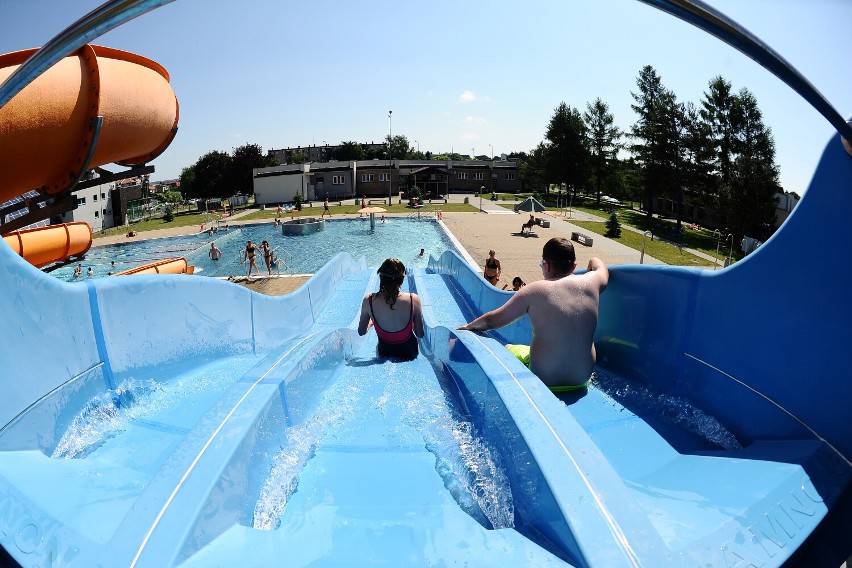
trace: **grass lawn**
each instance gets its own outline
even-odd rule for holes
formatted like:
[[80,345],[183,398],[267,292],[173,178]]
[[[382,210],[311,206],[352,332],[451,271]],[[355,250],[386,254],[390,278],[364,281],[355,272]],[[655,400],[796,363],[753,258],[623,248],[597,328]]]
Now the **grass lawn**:
[[93,236],[94,239],[121,234],[125,234],[131,230],[137,233],[153,230],[196,225],[200,226],[203,223],[208,223],[214,220],[222,218],[218,214],[210,213],[187,212],[183,213],[175,214],[173,221],[167,222],[161,218],[138,222],[128,226],[119,226],[97,232]]
[[[667,264],[680,266],[695,267],[713,267],[711,262],[686,252],[677,246],[645,237],[645,253]],[[638,251],[642,250],[643,235],[623,228],[621,236],[614,240]],[[606,229],[604,222],[580,221],[572,220],[571,223],[600,235],[605,235]]]
[[[681,247],[693,249],[704,253],[724,261],[730,248],[725,243],[718,239],[718,234],[703,228],[697,230],[689,229],[685,223],[681,225],[682,229],[680,236],[675,233],[676,224],[672,221],[656,218],[649,219],[643,212],[623,207],[613,209],[620,215],[619,220],[623,225],[632,226],[642,231],[651,230],[654,235]],[[605,207],[598,208],[589,200],[584,199],[579,206],[575,205],[572,209],[599,217],[603,224],[608,218],[610,214]],[[742,252],[733,250],[734,259],[742,258]],[[505,208],[512,209],[513,205],[501,204]],[[556,211],[556,207],[548,207],[547,211]],[[720,249],[717,255],[717,243]],[[663,258],[652,255],[662,260]],[[572,220],[572,223],[580,224]],[[641,242],[638,248],[641,249]]]

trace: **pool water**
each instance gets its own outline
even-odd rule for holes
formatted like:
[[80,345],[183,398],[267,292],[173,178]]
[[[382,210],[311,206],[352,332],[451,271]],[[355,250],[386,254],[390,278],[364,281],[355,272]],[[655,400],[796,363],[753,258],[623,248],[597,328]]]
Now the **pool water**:
[[[88,268],[92,268],[92,278],[102,277],[160,259],[185,256],[188,263],[195,266],[195,274],[214,277],[238,276],[247,274],[247,265],[242,262],[241,254],[249,238],[257,245],[264,240],[268,241],[278,256],[283,259],[278,270],[281,274],[313,274],[340,252],[347,252],[357,259],[364,257],[368,266],[378,266],[385,259],[391,257],[399,258],[407,267],[415,266],[426,267],[429,255],[437,257],[447,250],[458,251],[440,225],[433,220],[410,218],[390,218],[384,223],[376,222],[374,230],[370,228],[369,219],[342,219],[326,221],[325,230],[307,235],[285,235],[271,223],[238,226],[211,236],[206,233],[94,247],[79,261],[50,272],[57,278],[69,282],[86,280]],[[209,259],[208,252],[212,241],[222,252],[220,260],[215,262]],[[257,262],[261,274],[268,274],[262,256],[258,253]],[[76,278],[72,272],[78,264],[82,264],[82,276]],[[423,257],[418,256],[421,248],[425,250]]]

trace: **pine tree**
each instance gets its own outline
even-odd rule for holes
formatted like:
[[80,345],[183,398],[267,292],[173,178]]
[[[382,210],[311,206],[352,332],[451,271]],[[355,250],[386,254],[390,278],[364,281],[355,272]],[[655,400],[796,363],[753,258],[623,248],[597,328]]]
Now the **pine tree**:
[[660,131],[659,108],[659,103],[665,92],[660,78],[652,66],[646,65],[640,72],[637,82],[638,92],[630,92],[637,104],[630,106],[639,116],[637,122],[632,126],[631,135],[638,142],[630,146],[636,160],[642,167],[642,183],[644,191],[647,216],[651,218],[654,203],[655,189],[662,184],[661,150],[663,132]]
[[546,137],[550,144],[548,148],[547,171],[549,180],[584,188],[588,180],[588,173],[589,151],[587,145],[587,137],[586,126],[579,111],[561,102],[554,112],[546,131]]
[[620,147],[619,140],[623,134],[614,123],[614,117],[609,111],[608,105],[598,98],[591,103],[587,103],[587,111],[583,115],[588,131],[590,155],[598,206],[600,205],[602,193],[602,185],[605,180],[609,180],[613,174],[613,162]]
[[607,230],[604,236],[611,238],[620,238],[622,230],[617,214],[614,211],[610,216],[608,220],[605,224]]

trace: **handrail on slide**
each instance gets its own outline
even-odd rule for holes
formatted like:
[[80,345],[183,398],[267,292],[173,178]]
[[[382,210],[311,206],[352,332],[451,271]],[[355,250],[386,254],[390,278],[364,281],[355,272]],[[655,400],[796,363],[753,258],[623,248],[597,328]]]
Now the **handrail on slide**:
[[639,0],[681,19],[714,36],[743,53],[779,78],[815,108],[837,131],[847,142],[847,151],[852,155],[852,127],[815,87],[784,58],[753,34],[730,18],[700,0]]
[[[752,59],[775,75],[811,104],[838,132],[846,141],[847,152],[852,153],[852,127],[812,84],[787,61],[761,40],[730,18],[699,0],[639,0],[688,22],[727,43]],[[19,92],[54,64],[92,40],[130,20],[175,0],[112,0],[94,10],[67,28],[51,40],[30,58],[0,86],[0,108]]]
[[128,21],[175,0],[111,0],[81,18],[52,39],[36,52],[0,85],[0,107],[2,107],[17,94],[56,63],[91,41]]

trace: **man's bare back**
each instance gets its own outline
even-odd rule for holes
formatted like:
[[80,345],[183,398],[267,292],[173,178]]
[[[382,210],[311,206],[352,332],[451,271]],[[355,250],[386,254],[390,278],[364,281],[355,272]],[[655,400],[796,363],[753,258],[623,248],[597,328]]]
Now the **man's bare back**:
[[470,323],[458,328],[464,330],[485,330],[499,328],[509,324],[526,314],[530,317],[533,333],[530,354],[530,368],[547,386],[580,385],[589,379],[595,363],[595,352],[593,340],[598,317],[598,306],[600,294],[607,286],[609,274],[606,265],[597,258],[591,258],[586,274],[573,275],[573,262],[567,275],[563,270],[556,270],[553,264],[545,260],[541,269],[546,279],[530,283],[519,290],[500,308],[484,314]]
[[569,275],[557,280],[543,280],[531,283],[522,290],[526,295],[525,301],[533,332],[530,354],[530,368],[547,386],[579,385],[588,380],[595,364],[594,332],[597,324],[599,295],[601,290],[599,275],[594,272],[581,275]]

